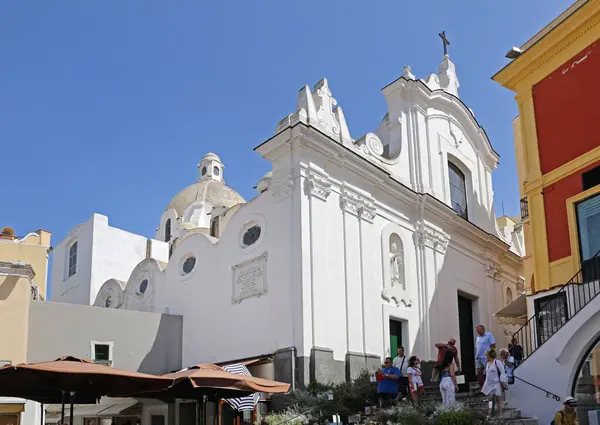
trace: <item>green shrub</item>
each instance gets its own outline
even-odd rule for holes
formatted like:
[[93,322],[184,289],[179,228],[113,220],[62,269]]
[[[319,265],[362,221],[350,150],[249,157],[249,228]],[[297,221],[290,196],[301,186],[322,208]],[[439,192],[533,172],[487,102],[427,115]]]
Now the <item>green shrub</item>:
[[446,406],[442,405],[438,407],[431,417],[431,423],[434,425],[475,425],[483,422],[484,417],[476,412],[468,410],[465,410],[464,406],[457,404],[453,406]]

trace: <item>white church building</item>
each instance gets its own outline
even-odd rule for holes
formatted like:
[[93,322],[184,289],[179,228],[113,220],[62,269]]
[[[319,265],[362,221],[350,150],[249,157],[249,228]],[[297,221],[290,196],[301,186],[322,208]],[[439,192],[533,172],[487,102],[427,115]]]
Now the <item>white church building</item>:
[[402,76],[382,89],[389,110],[371,132],[353,139],[341,107],[337,105],[326,79],[299,91],[296,110],[277,123],[274,135],[254,150],[271,163],[271,170],[256,184],[257,196],[247,201],[225,183],[226,169],[217,155],[210,153],[200,160],[198,180],[177,194],[158,218],[156,237],[151,240],[110,226],[107,217],[95,213],[90,220],[74,228],[55,248],[51,300],[113,308],[183,315],[183,364],[216,363],[271,356],[275,378],[303,385],[310,380],[337,381],[354,376],[364,368],[375,367],[400,344],[422,359],[435,359],[435,344],[456,337],[466,373],[474,358],[474,326],[481,323],[494,333],[499,344],[506,346],[511,333],[492,316],[523,291],[522,269],[523,241],[519,226],[499,229],[493,207],[492,171],[498,166],[498,155],[471,111],[459,98],[455,67],[446,54],[437,74],[418,80],[407,66]]

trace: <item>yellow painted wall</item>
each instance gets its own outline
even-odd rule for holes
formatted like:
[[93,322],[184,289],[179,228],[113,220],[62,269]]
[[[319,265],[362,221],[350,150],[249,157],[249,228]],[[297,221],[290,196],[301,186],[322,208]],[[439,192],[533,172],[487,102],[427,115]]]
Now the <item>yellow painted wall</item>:
[[[570,16],[542,38],[532,45],[520,56],[494,76],[494,80],[517,94],[516,98],[519,110],[519,116],[513,123],[518,172],[521,196],[526,196],[529,204],[529,217],[524,223],[525,240],[527,255],[531,262],[530,267],[535,274],[535,291],[546,290],[556,286],[565,284],[579,269],[578,256],[575,255],[549,263],[544,204],[542,193],[545,187],[581,169],[600,158],[600,147],[542,176],[540,165],[532,89],[533,86],[593,42],[600,38],[600,0],[589,0]],[[577,238],[576,229],[570,226],[571,240]],[[526,275],[528,271],[526,258],[525,263]]]
[[31,291],[29,281],[27,277],[9,275],[9,276],[0,275],[0,361],[8,361],[14,364],[26,362],[29,315],[29,310],[31,298]]
[[27,236],[20,240],[14,240],[0,239],[0,262],[22,262],[31,265],[35,274],[34,280],[40,289],[41,295],[47,300],[46,292],[48,265],[48,257],[51,240],[51,233],[44,230],[40,230]]

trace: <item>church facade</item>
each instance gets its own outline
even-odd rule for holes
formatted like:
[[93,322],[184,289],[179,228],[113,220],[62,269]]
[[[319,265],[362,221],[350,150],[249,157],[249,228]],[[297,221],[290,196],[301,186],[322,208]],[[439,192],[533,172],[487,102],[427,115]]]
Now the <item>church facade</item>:
[[270,356],[274,365],[274,378],[304,385],[310,380],[337,381],[356,376],[362,369],[376,367],[401,344],[420,359],[435,359],[435,344],[456,337],[463,362],[471,363],[474,349],[474,325],[481,323],[494,333],[500,345],[508,343],[510,332],[492,316],[522,291],[523,240],[519,227],[499,228],[494,214],[491,172],[498,166],[498,156],[475,117],[458,96],[459,83],[454,65],[446,54],[437,74],[418,80],[407,66],[402,76],[382,90],[389,110],[373,132],[354,139],[326,79],[299,91],[296,111],[278,122],[274,136],[254,149],[273,166],[257,184],[257,197],[247,201],[224,183],[224,165],[216,154],[208,154],[199,162],[199,180],[176,195],[160,218],[154,241],[109,226],[107,218],[98,215],[76,228],[55,248],[52,300],[183,316],[183,366],[204,362],[216,363]]

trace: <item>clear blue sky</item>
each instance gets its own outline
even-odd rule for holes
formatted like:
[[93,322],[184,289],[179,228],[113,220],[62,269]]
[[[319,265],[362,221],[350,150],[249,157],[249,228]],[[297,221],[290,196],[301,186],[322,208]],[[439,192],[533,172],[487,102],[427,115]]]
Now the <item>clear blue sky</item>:
[[94,211],[108,216],[111,225],[151,237],[170,198],[199,177],[196,165],[205,152],[214,151],[224,160],[226,182],[248,198],[254,196],[252,187],[270,165],[251,149],[272,135],[277,122],[295,109],[298,88],[327,76],[337,102],[343,107],[353,138],[375,129],[386,110],[380,89],[401,75],[403,66],[409,64],[418,78],[436,71],[443,54],[438,33],[444,29],[452,45],[448,48],[461,82],[460,94],[486,130],[502,160],[493,177],[498,215],[503,201],[507,214],[518,215],[518,192],[511,122],[518,112],[512,94],[489,78],[506,63],[505,51],[524,42],[573,2],[565,0],[482,0],[441,1],[357,0],[264,1],[136,0],[122,1],[0,0],[0,122],[1,170],[0,226],[12,226],[19,236],[42,227],[52,232],[55,245],[74,226],[88,219]]

